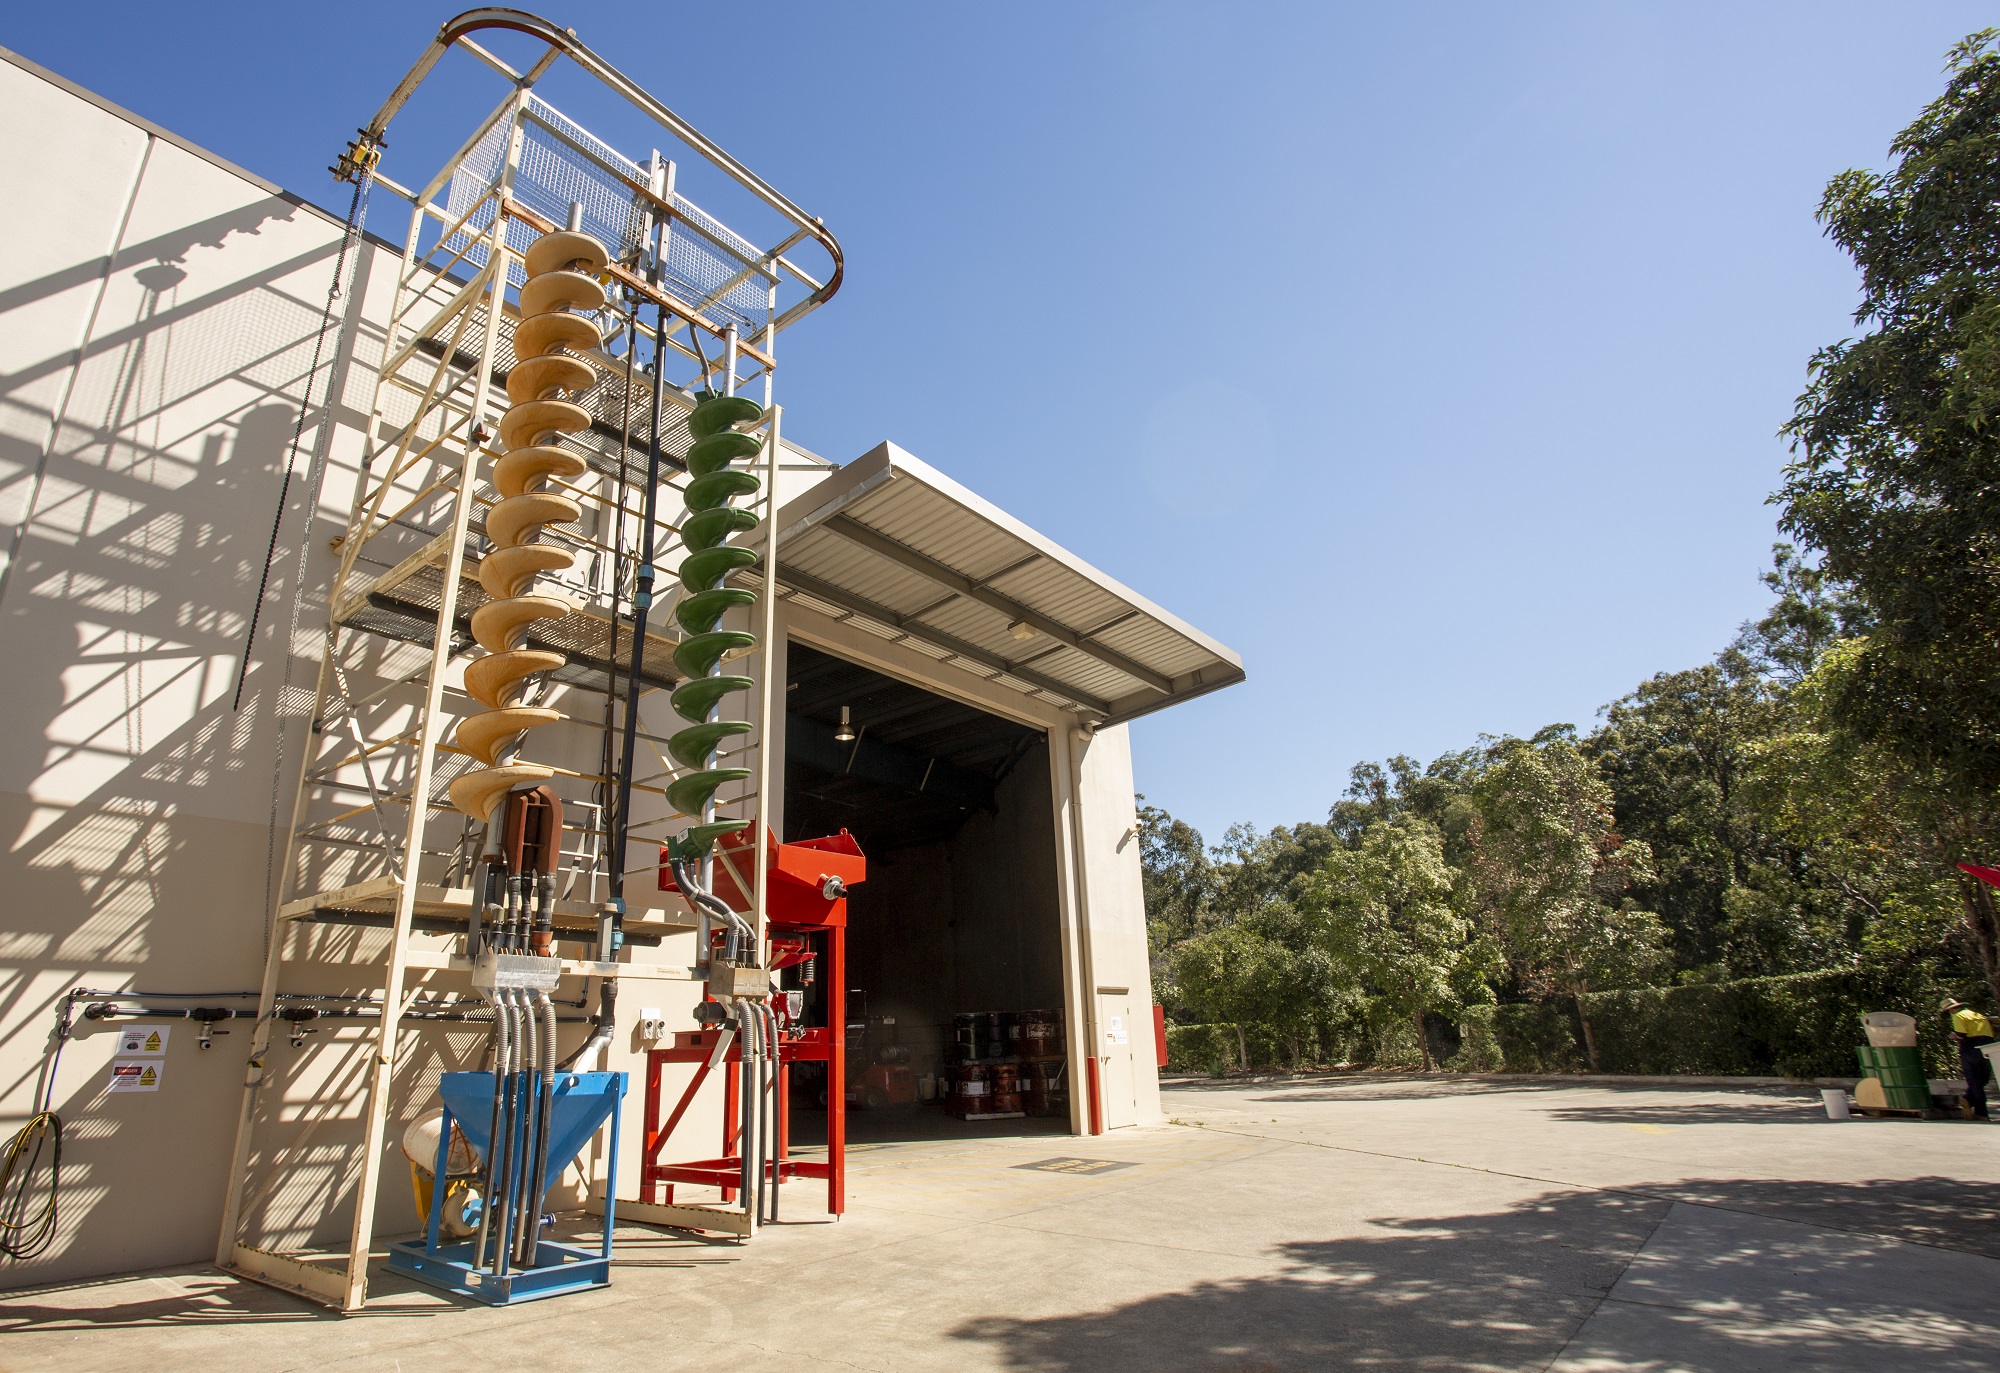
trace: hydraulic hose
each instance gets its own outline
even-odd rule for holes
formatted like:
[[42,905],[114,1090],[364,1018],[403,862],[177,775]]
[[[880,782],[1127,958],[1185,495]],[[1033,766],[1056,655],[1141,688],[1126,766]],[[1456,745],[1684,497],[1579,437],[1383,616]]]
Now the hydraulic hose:
[[513,1086],[519,1050],[519,1023],[512,992],[506,988],[495,992],[498,1022],[504,1026],[504,1038],[496,1065],[493,1131],[489,1138],[489,1182],[486,1207],[482,1208],[481,1235],[474,1266],[484,1266],[489,1225],[494,1246],[496,1272],[506,1272],[511,1233],[508,1224],[514,1120]]
[[504,1080],[507,1051],[507,1019],[502,1006],[496,1003],[489,1045],[495,1087],[490,1115],[483,1190],[485,1203],[482,1207],[479,1228],[475,1243],[474,1268],[483,1266],[497,1197],[497,1179],[498,1145],[501,1122],[501,1093],[498,1085]]
[[520,1200],[521,1155],[523,1143],[523,1103],[522,1080],[532,1054],[532,1028],[518,989],[509,989],[506,994],[514,1024],[513,1043],[507,1087],[505,1181],[507,1223],[497,1247],[496,1256],[509,1267]]
[[595,1027],[593,1033],[571,1054],[557,1065],[558,1071],[568,1071],[577,1064],[611,1043],[615,1033],[615,1005],[617,982],[616,978],[604,978],[600,982],[598,1015],[594,1018]]
[[763,1017],[758,1006],[753,1002],[749,1006],[750,1016],[757,1029],[757,1061],[754,1075],[756,1087],[754,1110],[757,1125],[755,1159],[756,1200],[755,1213],[758,1223],[762,1223],[764,1217],[767,1180],[766,1160],[767,1138],[764,1087],[767,1062]]
[[740,1000],[736,1005],[741,1045],[739,1068],[739,1154],[742,1203],[754,1231],[760,1211],[757,1206],[757,1189],[756,1072],[760,1037],[752,1010]]
[[537,991],[533,995],[540,1026],[539,1051],[540,1074],[538,1107],[536,1118],[536,1145],[532,1155],[533,1166],[529,1181],[529,1216],[520,1260],[524,1266],[533,1266],[536,1258],[545,1200],[545,1181],[551,1148],[552,1118],[555,1076],[556,1027],[554,1009],[545,993]]
[[768,1202],[775,1192],[776,1152],[774,1100],[773,1093],[776,1075],[776,1042],[772,1030],[774,1023],[768,1003],[755,1001],[752,1006],[758,1018],[763,1040],[759,1078],[759,1170],[760,1220],[768,1215]]
[[763,1016],[767,1032],[769,1048],[766,1066],[766,1127],[764,1133],[770,1175],[768,1220],[777,1222],[781,1182],[778,1123],[782,1104],[779,1099],[781,1084],[778,1023],[774,1009],[766,1002],[758,1002],[758,1006]]
[[533,1243],[528,1223],[535,1208],[537,1189],[534,1165],[541,1142],[542,1131],[540,1082],[545,1056],[544,1036],[535,991],[524,989],[520,994],[523,1015],[534,1050],[521,1079],[524,1116],[522,1178],[517,1207],[517,1262],[524,1267],[532,1266],[526,1255]]
[[754,928],[748,920],[706,889],[690,864],[680,860],[672,860],[669,865],[677,884],[689,900],[704,910],[721,918],[740,934],[754,938]]
[[[42,1109],[30,1118],[9,1142],[0,1161],[0,1256],[18,1261],[32,1260],[47,1251],[57,1235],[63,1124],[54,1112]],[[45,1197],[31,1215],[30,1208],[36,1174],[46,1166]]]

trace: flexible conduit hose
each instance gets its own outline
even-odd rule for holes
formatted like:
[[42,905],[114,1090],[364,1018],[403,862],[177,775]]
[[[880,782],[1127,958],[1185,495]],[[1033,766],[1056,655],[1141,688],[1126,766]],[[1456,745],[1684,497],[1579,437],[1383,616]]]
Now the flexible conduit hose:
[[755,1015],[747,1003],[740,1001],[735,1005],[741,1042],[739,1073],[738,1110],[740,1183],[744,1212],[750,1217],[753,1230],[760,1212],[756,1204],[758,1179],[758,1155],[756,1098],[758,1062],[761,1050]]
[[496,1079],[495,1096],[500,1108],[499,1127],[489,1146],[499,1162],[495,1191],[489,1195],[488,1208],[494,1212],[494,1268],[497,1273],[508,1272],[512,1237],[509,1223],[512,1186],[514,1122],[514,1086],[518,1064],[522,1055],[519,1015],[511,989],[501,989],[495,992],[508,1023],[508,1052],[504,1073]]
[[538,990],[532,994],[540,1032],[538,1039],[539,1089],[535,1122],[535,1147],[531,1155],[532,1167],[529,1184],[529,1212],[520,1260],[524,1266],[534,1266],[545,1205],[545,1181],[551,1148],[551,1134],[555,1073],[556,1025],[553,1005],[545,993]]
[[537,1191],[534,1167],[540,1140],[540,1081],[544,1056],[544,1043],[538,1007],[533,990],[523,989],[519,996],[530,1052],[520,1077],[518,1101],[522,1117],[520,1177],[515,1212],[515,1248],[517,1264],[522,1267],[533,1266],[527,1256],[532,1252],[533,1238],[528,1226]]
[[766,1150],[770,1175],[768,1220],[775,1223],[778,1218],[781,1178],[780,1174],[778,1118],[781,1107],[779,1096],[781,1085],[779,1054],[779,1029],[775,1011],[767,1001],[757,1004],[763,1016],[768,1037],[769,1051],[766,1073],[767,1082],[764,1097],[766,1120],[765,1138],[768,1142]]
[[610,1044],[614,1036],[617,982],[615,978],[605,978],[600,981],[599,996],[599,1008],[593,1032],[579,1047],[557,1065],[557,1070],[566,1072],[583,1060]]
[[769,1038],[764,1005],[752,1001],[752,1013],[758,1024],[760,1038],[757,1106],[758,1128],[757,1197],[757,1213],[760,1224],[766,1213],[766,1199],[768,1191],[769,1160],[772,1152],[768,1094],[769,1079],[772,1075],[772,1045]]
[[493,1219],[502,1202],[504,1184],[503,1159],[504,1098],[512,1067],[513,1016],[505,990],[496,993],[494,1031],[494,1064],[495,1086],[486,1160],[485,1199],[475,1246],[474,1267],[485,1266],[489,1239],[497,1229]]

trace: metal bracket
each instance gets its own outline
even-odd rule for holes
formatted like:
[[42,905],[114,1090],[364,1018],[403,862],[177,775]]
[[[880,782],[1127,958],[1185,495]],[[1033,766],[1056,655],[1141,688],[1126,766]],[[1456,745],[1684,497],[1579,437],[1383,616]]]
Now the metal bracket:
[[380,160],[382,147],[386,145],[386,138],[367,129],[360,129],[357,136],[339,156],[336,164],[328,169],[337,180],[350,183],[357,182],[365,175],[373,172]]

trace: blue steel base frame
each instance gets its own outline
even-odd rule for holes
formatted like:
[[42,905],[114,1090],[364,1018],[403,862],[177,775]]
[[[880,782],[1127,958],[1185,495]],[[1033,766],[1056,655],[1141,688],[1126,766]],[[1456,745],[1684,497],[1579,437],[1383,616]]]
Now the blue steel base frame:
[[606,1188],[600,1243],[595,1252],[580,1246],[544,1240],[538,1242],[534,1265],[502,1273],[473,1267],[474,1240],[440,1243],[450,1145],[455,1117],[448,1104],[444,1108],[439,1150],[434,1166],[432,1200],[424,1241],[392,1244],[386,1266],[393,1271],[435,1288],[497,1306],[539,1299],[609,1285],[610,1281],[622,1100],[628,1082],[623,1072],[604,1075],[615,1079],[609,1122],[611,1131],[606,1173],[612,1184]]

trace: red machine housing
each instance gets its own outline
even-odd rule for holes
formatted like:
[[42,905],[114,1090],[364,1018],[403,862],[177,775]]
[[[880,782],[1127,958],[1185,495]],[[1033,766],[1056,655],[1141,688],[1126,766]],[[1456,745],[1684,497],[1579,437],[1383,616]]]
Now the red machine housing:
[[[844,830],[837,835],[782,844],[767,830],[768,873],[767,928],[774,971],[823,956],[826,1026],[782,1025],[777,1082],[777,1160],[773,1185],[795,1177],[826,1179],[830,1214],[844,1213],[846,1101],[845,988],[846,897],[827,895],[828,878],[838,878],[843,891],[866,880],[866,860],[853,836]],[[639,1199],[650,1204],[672,1203],[675,1183],[720,1187],[724,1202],[733,1201],[742,1176],[738,1146],[738,1074],[725,1071],[721,1157],[662,1163],[660,1155],[708,1076],[720,1029],[675,1033],[671,1047],[648,1050]],[[790,1069],[798,1061],[827,1064],[827,1159],[822,1163],[789,1159]],[[713,876],[715,894],[740,912],[754,903],[755,853],[747,830],[718,841]],[[669,1064],[693,1064],[696,1069],[664,1122],[663,1070]],[[662,891],[677,891],[663,847],[659,883]],[[740,1063],[741,1043],[733,1044],[723,1063]]]

